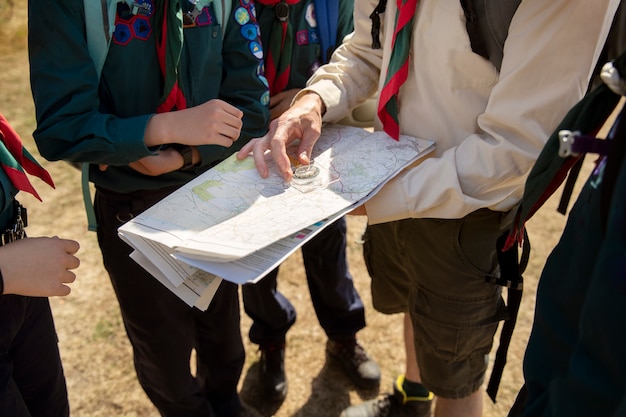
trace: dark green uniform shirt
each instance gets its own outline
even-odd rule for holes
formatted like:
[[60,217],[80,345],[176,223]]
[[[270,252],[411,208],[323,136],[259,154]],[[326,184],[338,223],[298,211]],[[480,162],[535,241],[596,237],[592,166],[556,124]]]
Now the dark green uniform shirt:
[[[294,45],[292,54],[290,74],[286,89],[299,88],[304,88],[308,79],[316,69],[325,62],[322,58],[318,27],[326,23],[318,20],[315,14],[313,0],[302,0],[294,5],[289,5],[289,22],[293,29]],[[340,45],[344,37],[353,31],[353,14],[354,4],[353,0],[338,0],[339,4],[336,41],[335,46]],[[257,2],[256,7],[259,26],[261,30],[261,38],[265,51],[269,46],[269,39],[272,26],[277,18],[273,6],[265,6]]]
[[[13,185],[4,170],[0,169],[0,185],[1,189],[0,196],[0,233],[4,233],[6,229],[12,227],[15,221],[16,213],[15,205],[13,203],[18,190]],[[5,146],[1,142],[0,146]]]
[[[146,125],[156,110],[163,92],[163,81],[156,51],[154,13],[148,16],[131,16],[125,4],[118,5],[115,34],[111,43],[100,82],[87,49],[83,0],[39,0],[29,2],[29,52],[31,71],[31,85],[36,108],[37,126],[34,137],[41,153],[47,159],[110,165],[106,171],[100,171],[96,165],[91,166],[90,180],[99,186],[118,192],[153,189],[181,185],[238,150],[253,137],[263,136],[269,122],[267,86],[260,75],[263,55],[252,9],[248,0],[234,0],[224,34],[211,5],[203,9],[194,27],[184,28],[184,39],[179,67],[179,82],[189,108],[218,97],[244,111],[242,134],[230,149],[215,145],[199,146],[203,163],[192,171],[178,171],[155,177],[141,175],[126,165],[151,154],[144,144],[144,132]],[[154,8],[163,7],[163,0],[138,0]],[[184,11],[190,7],[188,0],[179,0]]]

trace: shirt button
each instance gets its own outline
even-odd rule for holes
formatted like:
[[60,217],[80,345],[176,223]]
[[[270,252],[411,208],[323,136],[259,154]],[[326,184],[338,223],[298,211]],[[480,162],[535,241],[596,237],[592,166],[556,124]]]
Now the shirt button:
[[215,38],[217,37],[218,33],[217,29],[216,31],[215,29],[212,33],[212,37]]

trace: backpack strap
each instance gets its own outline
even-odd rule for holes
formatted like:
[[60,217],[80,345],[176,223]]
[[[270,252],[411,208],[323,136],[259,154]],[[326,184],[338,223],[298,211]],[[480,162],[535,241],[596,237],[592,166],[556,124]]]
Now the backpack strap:
[[339,0],[314,0],[316,18],[318,26],[318,30],[320,38],[321,50],[321,57],[324,64],[328,62],[332,53],[335,48],[338,28],[339,6]]
[[[121,0],[84,0],[84,12],[87,44],[89,53],[94,64],[99,80],[101,75],[115,27],[115,18],[117,9],[117,5]],[[89,186],[89,163],[81,163],[81,185],[86,214],[88,222],[88,231],[97,231],[97,223]]]
[[112,35],[115,29],[114,25],[117,7],[118,3],[125,0],[84,0],[84,9],[86,36],[89,53],[94,63],[99,79],[107,55]]
[[507,288],[507,300],[506,305],[508,316],[503,325],[500,336],[500,340],[498,348],[496,352],[493,366],[486,391],[492,401],[495,403],[497,394],[504,368],[506,364],[508,350],[515,326],[522,297],[523,291],[523,274],[528,264],[531,248],[525,229],[521,257],[520,259],[517,245],[504,249],[508,236],[508,231],[499,237],[496,243],[496,248],[499,266],[500,266],[500,277],[496,278],[487,276],[486,281],[494,284],[503,286]]
[[222,25],[222,36],[225,36],[226,28],[230,20],[231,15],[232,11],[232,0],[211,0],[206,3],[212,3],[219,23]]
[[466,26],[472,49],[476,53],[491,61],[494,66],[500,71],[502,61],[504,44],[508,35],[510,23],[521,1],[522,0],[460,0],[466,19]]

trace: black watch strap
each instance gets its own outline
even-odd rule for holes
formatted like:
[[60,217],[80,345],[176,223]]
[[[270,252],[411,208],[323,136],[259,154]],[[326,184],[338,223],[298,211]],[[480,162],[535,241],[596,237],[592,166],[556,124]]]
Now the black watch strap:
[[193,163],[193,155],[191,146],[179,144],[176,144],[172,146],[182,155],[183,159],[183,165],[180,170],[184,171],[193,168],[194,164]]

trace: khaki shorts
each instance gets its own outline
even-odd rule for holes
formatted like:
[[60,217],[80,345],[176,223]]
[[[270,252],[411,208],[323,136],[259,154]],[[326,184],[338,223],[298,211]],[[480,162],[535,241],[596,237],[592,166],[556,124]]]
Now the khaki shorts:
[[370,226],[365,231],[364,259],[372,280],[371,289],[375,309],[386,314],[410,312],[414,330],[416,351],[422,379],[425,386],[439,396],[446,398],[464,398],[478,390],[483,382],[494,335],[499,321],[506,318],[506,308],[501,296],[501,287],[484,282],[487,275],[499,275],[495,241],[502,233],[500,226],[504,213],[481,209],[461,219],[410,219]]

